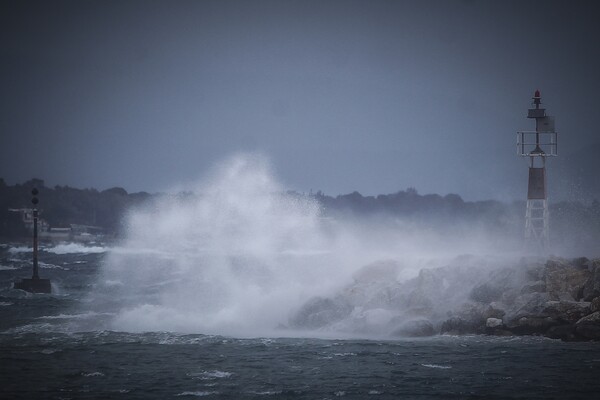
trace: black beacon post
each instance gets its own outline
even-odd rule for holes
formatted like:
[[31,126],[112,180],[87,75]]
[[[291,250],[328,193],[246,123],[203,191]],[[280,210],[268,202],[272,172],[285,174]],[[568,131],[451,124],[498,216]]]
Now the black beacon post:
[[32,196],[33,212],[33,273],[31,279],[22,279],[22,281],[14,284],[14,288],[23,290],[34,293],[51,293],[51,284],[49,279],[43,279],[39,277],[38,254],[38,212],[37,205],[39,202],[38,196],[38,191],[35,187],[31,192]]

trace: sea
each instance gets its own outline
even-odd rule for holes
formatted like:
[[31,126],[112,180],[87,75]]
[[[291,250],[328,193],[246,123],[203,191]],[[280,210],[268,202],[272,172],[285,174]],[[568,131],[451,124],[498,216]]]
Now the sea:
[[111,317],[86,306],[103,262],[110,249],[103,244],[87,245],[69,243],[44,246],[40,252],[40,276],[52,280],[53,294],[34,294],[12,289],[13,283],[31,276],[31,248],[25,245],[6,243],[0,245],[0,399],[188,399],[194,398],[223,399],[592,399],[600,393],[600,344],[593,342],[568,343],[540,337],[449,336],[445,335],[415,339],[366,338],[328,335],[245,337],[171,331],[126,332],[95,328],[96,321]]

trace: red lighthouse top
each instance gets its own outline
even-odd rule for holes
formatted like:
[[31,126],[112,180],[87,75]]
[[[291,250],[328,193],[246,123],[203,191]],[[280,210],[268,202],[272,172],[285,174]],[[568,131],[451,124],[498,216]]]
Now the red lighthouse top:
[[538,110],[541,103],[541,95],[539,90],[536,90],[532,99],[533,101],[533,103],[536,107]]

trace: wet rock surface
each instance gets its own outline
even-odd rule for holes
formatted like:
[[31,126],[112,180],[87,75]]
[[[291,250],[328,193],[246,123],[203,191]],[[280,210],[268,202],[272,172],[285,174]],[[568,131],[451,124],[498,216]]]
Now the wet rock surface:
[[568,341],[587,340],[600,340],[600,260],[551,258],[547,260],[522,260],[509,267],[492,263],[486,264],[486,259],[464,256],[454,260],[444,267],[423,268],[410,278],[399,262],[388,260],[368,265],[357,272],[352,283],[330,298],[316,298],[306,303],[290,321],[291,326],[301,328],[338,330],[385,335],[393,337],[419,337],[440,334],[540,335]]

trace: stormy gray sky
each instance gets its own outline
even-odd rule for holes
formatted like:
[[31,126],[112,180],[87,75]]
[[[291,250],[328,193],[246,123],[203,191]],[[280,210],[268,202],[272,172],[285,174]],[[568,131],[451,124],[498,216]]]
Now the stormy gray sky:
[[[103,189],[119,185],[130,191],[157,191],[198,178],[217,162],[239,151],[258,151],[269,156],[279,179],[291,190],[322,190],[331,196],[356,190],[364,194],[392,193],[413,186],[421,193],[457,193],[468,199],[510,199],[524,198],[527,162],[515,156],[515,131],[533,129],[533,122],[525,118],[534,89],[540,89],[549,114],[554,115],[560,136],[560,155],[579,154],[600,141],[596,119],[600,105],[600,27],[596,2],[501,1],[3,1],[0,7],[1,61],[0,176],[10,185],[35,177],[45,179],[46,183]],[[562,163],[551,159],[549,174]]]

